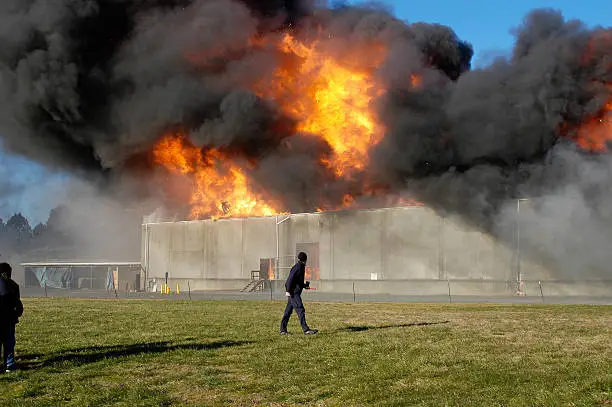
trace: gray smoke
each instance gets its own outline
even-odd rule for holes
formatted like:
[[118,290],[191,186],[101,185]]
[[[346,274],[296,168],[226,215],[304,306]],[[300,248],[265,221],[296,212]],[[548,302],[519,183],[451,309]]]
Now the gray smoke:
[[[534,202],[523,215],[530,220],[524,236],[533,246],[533,255],[567,270],[601,273],[605,258],[604,243],[609,225],[609,157],[578,150],[572,140],[580,123],[599,113],[609,96],[612,74],[610,30],[588,28],[578,21],[567,21],[555,10],[535,10],[515,29],[516,44],[509,58],[499,58],[484,68],[471,70],[472,46],[458,38],[451,28],[434,24],[406,24],[381,7],[316,8],[316,1],[196,0],[117,1],[87,0],[5,0],[0,6],[0,134],[8,150],[96,181],[101,188],[111,191],[128,180],[142,198],[155,195],[158,174],[149,167],[148,154],[163,133],[180,125],[195,146],[220,148],[230,156],[259,163],[248,171],[260,189],[282,201],[287,210],[303,211],[340,203],[346,191],[357,193],[364,178],[386,190],[405,191],[441,212],[461,214],[466,221],[503,239],[513,239],[505,232],[512,221],[510,198],[529,197]],[[383,141],[372,150],[369,169],[351,180],[339,179],[320,164],[319,156],[331,153],[324,141],[297,132],[294,119],[284,114],[275,101],[261,99],[252,89],[270,79],[278,66],[299,64],[298,58],[287,62],[273,44],[283,31],[305,40],[317,37],[327,54],[358,67],[371,69],[388,91],[374,103],[386,131]],[[382,43],[389,53],[380,67],[355,50]],[[585,255],[571,263],[563,259],[579,246]],[[570,212],[574,214],[572,232],[562,234]],[[410,86],[411,74],[423,78],[419,87]],[[173,193],[161,193],[160,199],[171,199]]]

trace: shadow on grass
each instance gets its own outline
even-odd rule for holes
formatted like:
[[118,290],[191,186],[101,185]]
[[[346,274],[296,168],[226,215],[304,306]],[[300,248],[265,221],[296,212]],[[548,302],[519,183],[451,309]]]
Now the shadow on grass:
[[381,329],[396,328],[410,327],[435,325],[444,324],[450,323],[450,321],[442,321],[438,322],[420,322],[400,324],[381,325],[373,326],[362,325],[358,326],[349,326],[342,328],[337,331],[341,332],[360,332],[364,331]]
[[29,370],[58,365],[64,363],[68,363],[76,366],[98,362],[107,359],[116,358],[146,354],[155,354],[179,350],[211,350],[229,347],[246,345],[253,342],[247,341],[214,341],[216,342],[205,343],[173,344],[170,342],[162,342],[142,343],[121,345],[84,347],[71,349],[54,354],[44,355],[35,353],[19,355],[18,365],[20,370]]

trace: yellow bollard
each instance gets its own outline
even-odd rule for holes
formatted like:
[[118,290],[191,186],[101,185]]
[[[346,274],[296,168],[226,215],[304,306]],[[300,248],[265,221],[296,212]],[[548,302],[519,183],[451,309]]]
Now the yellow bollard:
[[180,287],[178,283],[177,282],[176,290],[176,294],[179,295],[180,293]]

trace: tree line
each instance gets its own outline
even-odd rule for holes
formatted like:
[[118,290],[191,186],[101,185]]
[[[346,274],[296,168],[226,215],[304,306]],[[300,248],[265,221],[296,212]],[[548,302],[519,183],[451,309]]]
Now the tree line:
[[6,220],[0,218],[0,255],[4,258],[39,250],[50,250],[66,246],[70,246],[72,243],[69,235],[62,230],[62,222],[66,215],[67,208],[63,206],[59,206],[50,211],[50,215],[45,223],[39,223],[32,227],[30,221],[21,213],[16,213]]

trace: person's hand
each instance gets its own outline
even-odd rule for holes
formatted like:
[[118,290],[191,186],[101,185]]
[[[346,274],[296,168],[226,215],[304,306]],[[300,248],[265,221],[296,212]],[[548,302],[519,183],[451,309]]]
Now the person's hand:
[[310,281],[306,281],[304,285],[305,286],[304,288],[308,290],[309,288],[310,290]]
[[285,296],[290,297],[290,293],[289,292],[285,292]]

